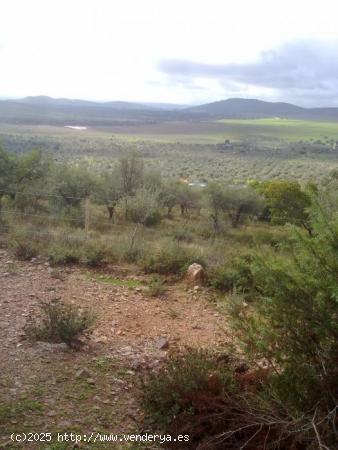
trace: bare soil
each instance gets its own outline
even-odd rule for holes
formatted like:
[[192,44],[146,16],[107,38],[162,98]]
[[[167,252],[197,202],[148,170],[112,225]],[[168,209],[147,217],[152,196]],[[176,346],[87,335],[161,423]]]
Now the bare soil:
[[[4,249],[0,251],[0,448],[35,448],[47,450],[75,448],[73,444],[57,444],[54,436],[51,444],[41,442],[18,444],[11,441],[11,433],[75,432],[87,435],[92,432],[113,433],[140,433],[143,428],[143,418],[139,382],[140,374],[152,369],[163,362],[172,348],[183,346],[212,346],[224,341],[225,318],[215,310],[207,288],[189,289],[182,281],[170,282],[164,295],[158,298],[148,295],[149,278],[132,267],[109,267],[104,273],[79,267],[52,268],[45,261],[38,259],[28,262],[15,261]],[[86,336],[83,347],[78,351],[72,350],[61,344],[33,343],[27,340],[24,333],[24,325],[32,315],[36,315],[40,300],[61,299],[94,311],[97,319],[92,331]],[[116,448],[127,449],[156,447],[123,445],[81,443],[80,448]],[[163,350],[159,348],[164,341],[168,344]]]

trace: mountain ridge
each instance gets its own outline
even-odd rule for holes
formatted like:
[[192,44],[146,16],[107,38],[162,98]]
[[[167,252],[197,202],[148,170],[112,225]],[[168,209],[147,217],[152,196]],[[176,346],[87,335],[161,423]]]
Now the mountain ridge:
[[285,102],[272,102],[256,99],[232,98],[195,106],[189,106],[160,103],[146,103],[115,101],[100,102],[87,100],[62,98],[43,96],[31,96],[20,99],[8,99],[0,100],[0,122],[10,123],[59,124],[69,124],[69,122],[82,122],[88,125],[106,125],[119,121],[144,121],[148,122],[164,121],[207,120],[228,119],[233,118],[238,119],[263,118],[276,117],[294,119],[329,120],[338,121],[338,107],[325,107],[307,108]]

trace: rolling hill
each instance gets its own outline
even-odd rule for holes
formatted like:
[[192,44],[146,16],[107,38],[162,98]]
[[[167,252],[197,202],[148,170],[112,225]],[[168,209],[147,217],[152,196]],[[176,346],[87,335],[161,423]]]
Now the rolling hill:
[[306,109],[291,104],[279,102],[268,102],[260,100],[252,99],[232,98],[215,102],[185,109],[185,112],[189,112],[192,114],[198,114],[214,116],[225,118],[226,117],[235,117],[235,116],[243,118],[257,116],[264,117],[277,116],[290,117],[305,114]]
[[127,125],[171,121],[208,121],[218,119],[247,119],[279,117],[289,119],[327,120],[334,121],[338,120],[338,108],[306,108],[283,102],[270,102],[254,99],[232,98],[202,105],[185,107],[181,105],[158,103],[137,103],[120,101],[98,102],[84,100],[61,98],[54,98],[46,96],[33,96],[20,99],[12,99],[0,100],[0,123],[31,124],[82,125]]

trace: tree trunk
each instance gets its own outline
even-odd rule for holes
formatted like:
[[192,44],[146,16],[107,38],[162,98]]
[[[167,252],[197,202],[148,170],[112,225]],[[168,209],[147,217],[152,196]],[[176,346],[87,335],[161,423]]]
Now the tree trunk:
[[237,228],[239,224],[240,219],[242,211],[242,208],[238,208],[235,213],[230,215],[231,219],[232,225],[233,228]]
[[218,233],[219,231],[219,221],[218,214],[216,211],[215,213],[211,215],[211,217],[213,221],[213,225],[215,233]]
[[115,207],[113,206],[107,206],[107,207],[109,218],[113,223],[114,221],[114,211]]
[[173,207],[167,207],[167,218],[170,218],[171,216]]
[[309,225],[304,222],[302,222],[302,224],[303,228],[307,231],[310,237],[313,237],[313,230],[310,225]]

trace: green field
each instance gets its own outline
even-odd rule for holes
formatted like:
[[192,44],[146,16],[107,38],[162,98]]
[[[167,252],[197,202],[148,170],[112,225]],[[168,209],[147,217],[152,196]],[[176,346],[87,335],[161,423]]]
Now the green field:
[[[338,124],[331,122],[320,122],[295,120],[258,119],[254,120],[226,120],[215,122],[198,121],[164,122],[141,124],[98,127],[90,126],[85,130],[73,130],[61,126],[0,124],[0,141],[5,149],[18,153],[23,153],[36,149],[49,153],[57,161],[86,162],[99,170],[109,167],[127,151],[136,150],[140,152],[148,165],[158,168],[164,176],[179,177],[183,175],[192,181],[201,180],[224,180],[228,182],[244,182],[249,179],[289,178],[303,181],[324,179],[331,171],[338,169],[338,150],[335,145],[338,140]],[[224,149],[221,144],[227,139],[232,144]]]
[[338,140],[338,122],[327,122],[304,120],[299,120],[275,118],[267,118],[265,119],[227,119],[216,122],[221,123],[228,129],[229,134],[239,137],[247,137],[267,136],[290,141],[297,140],[325,140],[329,139]]

